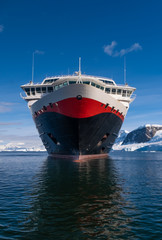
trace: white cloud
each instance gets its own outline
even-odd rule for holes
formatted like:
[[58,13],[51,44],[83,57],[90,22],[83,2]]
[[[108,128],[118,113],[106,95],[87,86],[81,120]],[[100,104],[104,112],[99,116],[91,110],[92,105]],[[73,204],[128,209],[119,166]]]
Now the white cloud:
[[3,106],[0,106],[0,113],[9,112],[12,110],[11,108]]
[[0,25],[0,32],[3,32],[4,28],[4,26],[2,25]]
[[15,125],[19,125],[23,123],[20,122],[0,122],[0,126],[4,126]]
[[13,104],[14,103],[6,102],[0,102],[0,113],[8,112],[12,111],[11,107]]
[[139,43],[135,43],[131,46],[130,47],[125,49],[121,49],[120,51],[115,50],[115,48],[117,44],[117,42],[116,41],[112,41],[111,44],[104,46],[104,52],[110,56],[115,57],[121,56],[119,57],[121,57],[131,52],[135,51],[142,50],[142,48],[140,44]]
[[10,106],[14,104],[15,103],[7,102],[0,102],[1,105]]
[[115,53],[114,56],[114,57],[118,56],[122,56],[121,57],[131,52],[135,51],[142,50],[142,48],[139,43],[136,43],[134,44],[130,47],[125,49],[121,49],[120,51]]
[[104,52],[110,56],[113,56],[114,52],[114,49],[117,44],[117,42],[116,41],[112,41],[110,45],[104,46]]
[[44,52],[39,50],[35,50],[34,53],[34,54],[38,54],[43,55],[44,53]]

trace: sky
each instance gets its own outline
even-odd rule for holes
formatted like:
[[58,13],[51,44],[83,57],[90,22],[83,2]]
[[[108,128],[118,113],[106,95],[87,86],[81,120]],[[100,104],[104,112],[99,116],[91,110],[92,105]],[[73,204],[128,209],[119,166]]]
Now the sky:
[[127,74],[127,83],[131,86],[136,87],[136,99],[131,105],[122,128],[130,131],[144,124],[162,124],[162,110],[161,106],[162,96],[162,0],[115,0],[111,1],[107,0],[74,0],[0,0],[0,81],[1,85],[0,90],[0,145],[19,143],[20,144],[41,144],[29,110],[26,103],[20,96],[20,85],[27,83],[32,79],[32,56],[33,52],[38,51],[35,55],[35,63],[34,82],[41,82],[45,77],[54,75],[71,74],[78,70],[78,58],[82,57],[82,73],[113,78],[117,84],[124,84],[124,57],[126,58]]

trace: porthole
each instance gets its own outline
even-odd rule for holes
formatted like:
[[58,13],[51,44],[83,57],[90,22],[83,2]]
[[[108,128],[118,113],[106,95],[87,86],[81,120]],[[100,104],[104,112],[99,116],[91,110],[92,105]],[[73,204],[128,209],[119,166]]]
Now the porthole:
[[50,102],[49,104],[52,109],[53,105],[52,102],[51,104]]
[[77,95],[77,97],[75,97],[79,100],[83,99],[82,98],[82,96],[81,95]]

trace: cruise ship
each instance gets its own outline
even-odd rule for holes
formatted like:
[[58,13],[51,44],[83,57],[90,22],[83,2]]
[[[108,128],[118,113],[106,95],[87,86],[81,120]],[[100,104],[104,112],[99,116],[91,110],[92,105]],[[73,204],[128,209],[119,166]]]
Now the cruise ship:
[[73,75],[49,77],[45,78],[40,84],[34,84],[32,81],[28,84],[22,85],[21,87],[25,93],[25,96],[22,96],[27,102],[40,137],[47,151],[50,155],[63,157],[78,156],[82,156],[99,157],[107,155],[115,141],[129,108],[129,104],[134,100],[134,94],[135,88],[127,85],[117,85],[114,80],[108,78],[93,76],[83,75],[80,70]]

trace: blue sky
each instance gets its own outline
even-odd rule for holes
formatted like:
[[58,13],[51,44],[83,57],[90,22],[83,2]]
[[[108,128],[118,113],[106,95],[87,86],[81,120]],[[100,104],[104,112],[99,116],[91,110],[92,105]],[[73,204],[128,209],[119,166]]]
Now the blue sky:
[[[122,128],[130,130],[147,123],[152,124],[162,124],[162,111],[161,107],[162,83],[162,1],[158,0],[135,0],[116,0],[112,1],[104,0],[84,0],[80,1],[64,0],[55,1],[49,0],[0,0],[0,81],[1,85],[0,104],[0,130],[1,136],[0,141],[4,143],[8,141],[16,138],[22,141],[23,136],[37,136],[37,134],[32,118],[26,104],[20,97],[20,85],[31,81],[32,57],[32,53],[36,50],[43,51],[44,54],[35,54],[35,82],[41,82],[45,76],[58,75],[72,73],[78,69],[78,57],[82,56],[82,72],[93,75],[98,75],[113,78],[118,84],[124,84],[123,75],[124,55],[126,56],[127,68],[127,80],[128,84],[137,88],[136,92],[137,98],[130,106],[129,111]],[[108,52],[104,51],[108,45]],[[114,42],[115,46],[111,48]]]

